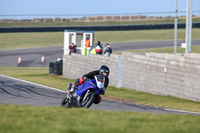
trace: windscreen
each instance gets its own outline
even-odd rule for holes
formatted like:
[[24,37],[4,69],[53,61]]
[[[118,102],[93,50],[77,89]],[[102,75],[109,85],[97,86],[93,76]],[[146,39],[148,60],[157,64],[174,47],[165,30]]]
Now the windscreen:
[[104,84],[105,78],[103,75],[98,75],[96,76],[95,77],[95,78],[97,85],[98,88],[104,88]]

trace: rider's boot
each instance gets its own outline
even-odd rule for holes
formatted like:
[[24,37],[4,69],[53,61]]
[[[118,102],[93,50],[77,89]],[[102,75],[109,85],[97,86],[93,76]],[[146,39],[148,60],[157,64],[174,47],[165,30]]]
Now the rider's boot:
[[73,84],[72,88],[67,92],[71,95],[74,90],[76,90],[76,88]]
[[69,91],[68,89],[68,93],[71,95],[74,89],[73,90],[73,86]]

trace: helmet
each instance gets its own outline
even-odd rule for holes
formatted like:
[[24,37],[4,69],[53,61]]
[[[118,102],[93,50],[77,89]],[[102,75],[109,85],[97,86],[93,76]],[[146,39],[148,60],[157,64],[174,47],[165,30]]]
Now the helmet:
[[[99,70],[101,72],[99,73],[103,75],[103,73],[106,73],[106,77],[108,77],[110,72],[109,68],[105,65],[102,65]],[[105,75],[104,74],[104,76],[105,76]]]

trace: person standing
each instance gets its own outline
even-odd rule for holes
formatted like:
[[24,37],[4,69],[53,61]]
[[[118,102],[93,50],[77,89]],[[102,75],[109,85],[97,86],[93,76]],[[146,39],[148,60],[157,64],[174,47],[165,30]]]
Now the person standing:
[[89,55],[91,47],[90,46],[90,41],[89,37],[87,37],[85,45],[87,49],[87,50],[86,54]]
[[70,56],[71,54],[72,53],[76,53],[76,45],[73,44],[75,43],[71,43],[69,46],[70,52]]
[[103,52],[104,56],[110,56],[111,53],[112,55],[112,50],[109,44],[107,42],[105,49],[104,47]]
[[98,41],[94,48],[95,48],[96,54],[98,54],[102,55],[102,45],[101,47],[100,41]]
[[86,47],[90,47],[90,41],[89,37],[87,37],[86,41],[85,45],[86,43]]
[[81,53],[81,55],[87,55],[87,49],[86,45],[82,48]]

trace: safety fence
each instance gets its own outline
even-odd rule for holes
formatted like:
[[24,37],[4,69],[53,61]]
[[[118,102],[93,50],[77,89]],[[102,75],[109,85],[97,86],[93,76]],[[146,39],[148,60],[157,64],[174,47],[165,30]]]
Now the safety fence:
[[[105,14],[0,14],[0,22],[3,23],[22,22],[20,21],[27,22],[72,22],[96,22],[115,21],[131,21],[150,20],[156,20],[171,19],[175,17],[175,12],[149,12],[145,13],[125,13]],[[186,17],[186,11],[179,11],[178,14],[178,18],[181,19],[185,19]],[[192,14],[193,14],[193,18],[199,18],[200,16],[200,11],[193,11]]]
[[[14,27],[0,28],[0,33],[21,32],[63,32],[65,30],[75,30],[92,31],[117,31],[134,30],[149,30],[166,29],[174,29],[174,24],[144,24],[142,25],[125,25],[107,26],[75,26],[57,27]],[[200,23],[193,23],[192,26],[194,28],[200,28]],[[184,28],[185,28],[185,23],[179,23],[178,26],[179,29]]]

